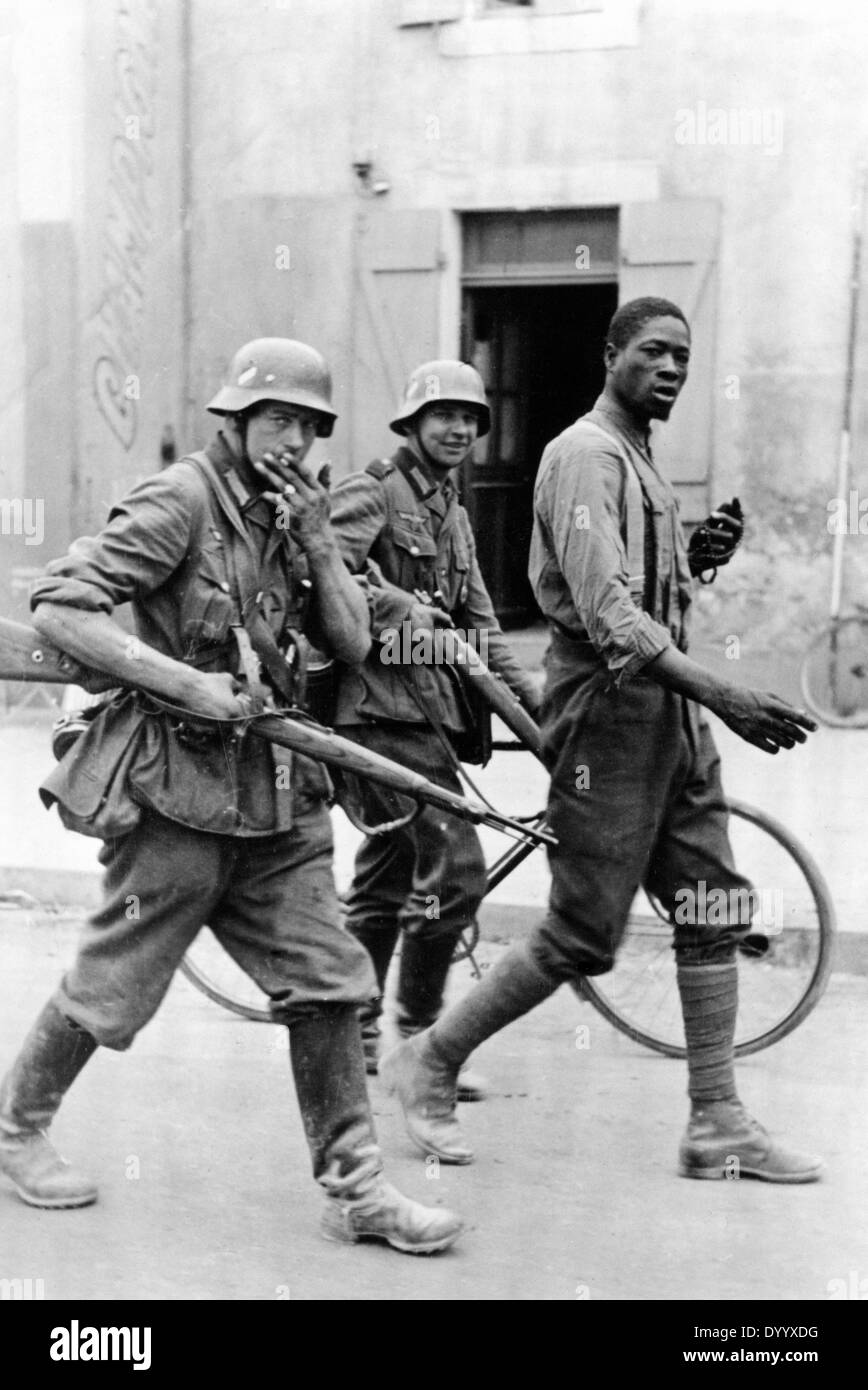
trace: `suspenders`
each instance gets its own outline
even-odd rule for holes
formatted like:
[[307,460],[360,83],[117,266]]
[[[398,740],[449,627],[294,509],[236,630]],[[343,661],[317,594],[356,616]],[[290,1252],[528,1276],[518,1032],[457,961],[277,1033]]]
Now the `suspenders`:
[[642,488],[636,469],[620,441],[606,430],[593,422],[582,420],[576,424],[585,430],[591,430],[605,438],[615,446],[625,465],[626,500],[627,523],[626,527],[628,578],[631,595],[640,606],[643,602],[645,586],[645,515]]

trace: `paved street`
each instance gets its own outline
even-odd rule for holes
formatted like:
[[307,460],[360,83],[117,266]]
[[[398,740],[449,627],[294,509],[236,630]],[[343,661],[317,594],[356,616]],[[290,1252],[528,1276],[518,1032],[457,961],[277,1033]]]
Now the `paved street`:
[[[739,1064],[743,1096],[768,1126],[824,1153],[829,1164],[825,1181],[812,1187],[779,1187],[749,1182],[694,1183],[676,1177],[674,1156],[685,1113],[684,1068],[623,1039],[567,990],[481,1048],[478,1059],[493,1087],[488,1103],[461,1109],[479,1154],[475,1166],[426,1175],[424,1160],[410,1148],[391,1103],[373,1082],[374,1108],[392,1179],[411,1194],[459,1208],[469,1224],[454,1252],[423,1260],[377,1248],[327,1245],[317,1234],[318,1203],[290,1081],[284,1030],[234,1020],[178,978],[162,1011],[127,1055],[100,1053],[80,1077],[55,1127],[63,1151],[86,1164],[101,1184],[101,1203],[79,1212],[40,1212],[27,1208],[6,1189],[0,1192],[0,1278],[43,1279],[46,1298],[85,1299],[405,1300],[825,1299],[830,1281],[868,1277],[865,1168],[868,1160],[868,1113],[865,1106],[868,980],[838,976],[817,1012],[788,1040]],[[3,951],[0,1056],[9,1057],[61,967],[71,943],[75,923],[7,911],[0,917]],[[466,965],[456,969],[455,989],[473,987]],[[588,1048],[575,1047],[578,1024],[588,1026]],[[502,948],[483,946],[484,960]]]
[[[838,973],[818,1010],[789,1039],[739,1064],[744,1097],[767,1126],[828,1158],[826,1181],[803,1189],[751,1183],[691,1183],[676,1177],[676,1147],[686,1112],[684,1067],[630,1043],[566,990],[485,1046],[477,1060],[492,1082],[492,1099],[463,1113],[479,1154],[477,1165],[431,1173],[408,1145],[393,1106],[373,1082],[374,1105],[392,1179],[417,1198],[456,1206],[468,1220],[468,1232],[452,1254],[413,1260],[374,1246],[353,1249],[325,1244],[317,1233],[318,1204],[290,1080],[284,1032],[233,1019],[178,978],[162,1011],[127,1055],[100,1053],[75,1087],[55,1128],[65,1151],[90,1167],[102,1186],[99,1206],[82,1212],[40,1213],[0,1191],[0,1278],[43,1279],[46,1298],[435,1300],[824,1299],[834,1279],[855,1287],[868,1276],[865,1168],[868,1133],[864,1078],[868,1069],[868,975]],[[864,971],[868,866],[864,853],[864,732],[820,730],[805,747],[774,759],[758,754],[717,725],[728,791],[777,815],[805,842],[828,878],[844,934],[861,948],[846,958]],[[48,715],[0,724],[0,751],[8,786],[0,805],[0,894],[27,891],[43,905],[91,902],[97,890],[96,843],[65,832],[38,802],[35,786],[50,766]],[[73,947],[75,913],[0,910],[0,1059],[11,1055]],[[484,916],[486,937],[506,941],[532,921],[547,897],[545,859],[536,854],[493,894]],[[478,780],[503,810],[523,813],[544,804],[545,776],[528,754],[499,755]],[[337,878],[347,883],[357,836],[336,814]],[[473,987],[469,968],[454,971],[456,990]],[[491,857],[508,843],[492,832],[484,836]],[[588,1048],[575,1047],[579,1024],[588,1026]],[[503,948],[488,941],[480,948],[483,962]]]

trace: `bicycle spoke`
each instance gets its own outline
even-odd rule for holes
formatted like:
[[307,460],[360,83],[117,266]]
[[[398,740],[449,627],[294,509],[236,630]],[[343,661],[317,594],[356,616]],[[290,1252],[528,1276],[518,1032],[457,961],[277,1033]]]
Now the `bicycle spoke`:
[[[754,887],[752,953],[739,951],[739,1006],[735,1041],[739,1053],[752,1052],[786,1034],[809,1010],[822,991],[828,969],[829,938],[834,926],[829,896],[815,867],[807,859],[801,864],[792,838],[768,816],[735,804],[729,827],[736,865]],[[658,907],[638,896],[613,971],[585,982],[585,993],[611,1023],[635,1039],[669,1055],[684,1055],[684,1035],[670,925],[661,922]]]

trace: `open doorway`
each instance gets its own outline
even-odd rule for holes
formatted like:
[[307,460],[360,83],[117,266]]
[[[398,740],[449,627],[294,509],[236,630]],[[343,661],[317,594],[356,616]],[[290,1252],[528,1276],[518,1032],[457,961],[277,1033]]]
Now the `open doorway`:
[[499,617],[507,626],[533,621],[539,615],[527,578],[527,559],[532,527],[533,486],[545,444],[592,406],[605,381],[602,354],[606,327],[618,304],[618,288],[616,283],[594,283],[580,286],[559,284],[467,287],[464,292],[462,358],[473,363],[484,377],[492,408],[492,429],[465,470],[464,495],[476,536],[480,565]]

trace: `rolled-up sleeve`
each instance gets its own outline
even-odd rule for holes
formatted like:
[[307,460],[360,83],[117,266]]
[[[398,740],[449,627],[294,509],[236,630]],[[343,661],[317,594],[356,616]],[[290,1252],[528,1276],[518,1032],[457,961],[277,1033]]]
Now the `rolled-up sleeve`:
[[[558,606],[558,573],[562,580],[561,601],[569,600],[591,642],[618,682],[629,677],[671,645],[670,632],[635,604],[630,594],[627,555],[622,533],[624,465],[617,452],[602,443],[581,443],[560,439],[551,444],[543,457],[535,499],[536,548],[545,555],[542,583]],[[542,603],[546,615],[557,617],[550,604]]]
[[96,537],[84,537],[74,542],[66,555],[49,563],[43,576],[33,584],[30,599],[31,610],[46,602],[111,614],[117,605],[145,596],[159,588],[184,559],[191,541],[198,493],[179,466],[147,479],[112,510],[105,528]]

